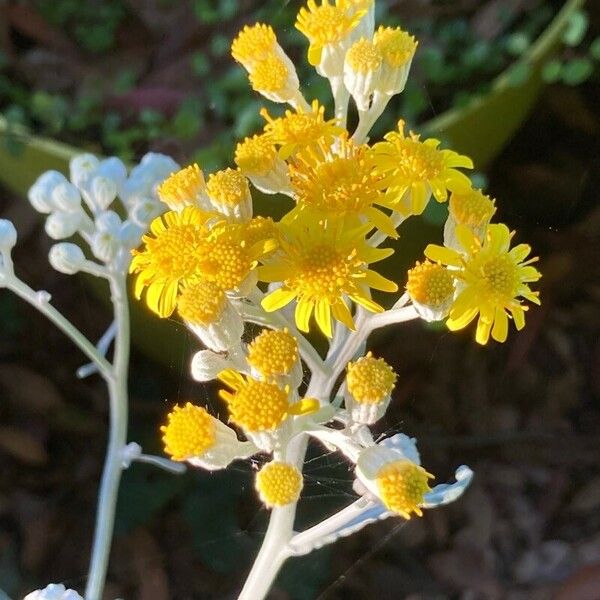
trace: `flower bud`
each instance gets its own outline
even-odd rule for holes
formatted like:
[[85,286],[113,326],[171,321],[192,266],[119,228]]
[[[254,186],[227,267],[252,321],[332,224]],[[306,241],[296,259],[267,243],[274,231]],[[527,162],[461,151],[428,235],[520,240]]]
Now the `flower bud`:
[[6,253],[10,252],[15,245],[17,240],[17,233],[15,228],[12,222],[6,219],[0,219],[0,252]]
[[92,180],[91,189],[92,200],[96,206],[102,210],[106,209],[114,200],[117,194],[117,187],[115,181],[104,176],[97,176]]
[[67,181],[63,174],[53,169],[42,174],[28,191],[28,199],[35,210],[43,214],[47,214],[56,208],[52,196],[52,192],[56,186]]
[[206,349],[198,352],[193,356],[191,364],[191,372],[192,376],[196,381],[205,382],[216,378],[221,371],[232,366],[232,361],[228,360],[223,354],[219,354],[211,350]]
[[33,591],[26,595],[23,600],[84,600],[74,589],[68,589],[62,584],[49,584],[46,588]]
[[46,220],[45,229],[49,237],[57,240],[70,237],[76,233],[81,223],[81,215],[77,212],[67,212],[57,211],[50,214]]
[[121,220],[119,216],[116,212],[108,210],[102,213],[95,219],[95,224],[98,231],[116,233],[120,230],[122,224]]
[[69,165],[70,175],[70,179],[72,183],[81,189],[86,186],[91,175],[97,168],[99,164],[98,158],[89,153],[83,153],[72,158]]
[[76,211],[81,207],[81,197],[78,188],[72,184],[66,181],[60,183],[53,189],[51,198],[55,207],[63,211],[71,212]]
[[53,268],[58,271],[65,274],[74,274],[78,272],[87,261],[80,247],[72,243],[63,242],[53,245],[49,252],[49,261]]

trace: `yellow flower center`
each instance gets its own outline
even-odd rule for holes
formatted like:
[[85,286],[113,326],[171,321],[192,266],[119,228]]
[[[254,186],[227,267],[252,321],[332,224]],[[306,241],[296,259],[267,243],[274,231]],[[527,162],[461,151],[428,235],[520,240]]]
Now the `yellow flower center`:
[[160,428],[166,452],[173,460],[182,461],[194,456],[200,456],[215,444],[215,428],[212,416],[203,408],[187,402],[184,407],[176,406],[168,415],[166,425]]
[[297,501],[300,495],[303,485],[302,476],[299,470],[295,466],[288,463],[273,461],[265,465],[256,475],[256,488],[264,504],[269,507],[278,506],[282,506]]
[[273,169],[277,154],[276,150],[271,140],[266,135],[256,135],[251,138],[247,138],[242,142],[238,143],[235,152],[235,162],[242,172],[248,175],[257,175],[262,176],[266,175]]
[[383,61],[393,68],[397,68],[406,64],[415,54],[417,43],[414,37],[399,28],[386,27],[380,26],[374,36],[374,45],[379,51],[383,57]]
[[350,282],[353,274],[355,263],[355,253],[348,255],[327,244],[319,244],[312,247],[304,249],[304,254],[298,265],[298,272],[292,277],[286,280],[285,284],[290,288],[298,291],[300,295],[304,295],[322,298],[328,297],[333,301],[339,297],[341,293]]
[[284,421],[288,414],[288,392],[273,383],[251,379],[246,379],[227,400],[231,422],[251,432],[274,430]]
[[244,237],[247,247],[251,247],[255,244],[267,240],[277,240],[279,234],[274,221],[271,217],[256,216],[245,224],[245,230]]
[[366,74],[374,72],[381,66],[382,60],[382,55],[378,48],[369,40],[362,38],[351,46],[346,55],[345,59],[350,68],[356,73]]
[[488,291],[492,298],[494,303],[499,305],[517,296],[520,283],[518,268],[512,259],[508,254],[500,254],[492,257],[481,265],[481,272]]
[[250,84],[255,91],[274,92],[282,91],[286,86],[289,74],[288,68],[282,59],[276,55],[272,54],[253,67],[249,75]]
[[347,372],[346,383],[348,390],[358,403],[373,404],[377,404],[385,400],[390,394],[394,387],[396,379],[396,375],[392,367],[385,362],[382,358],[375,359],[370,351],[366,356],[360,358],[353,363],[348,363]]
[[422,263],[417,262],[416,266],[408,271],[408,278],[406,288],[412,300],[421,304],[433,307],[441,306],[453,296],[454,292],[454,280],[451,274],[446,268],[439,264],[426,261]]
[[367,159],[367,150],[363,146],[357,147],[347,141],[340,150],[340,156],[326,156],[321,148],[321,155],[310,149],[299,153],[290,167],[290,178],[298,203],[302,203],[323,211],[332,211],[338,213],[354,212],[359,213],[376,202],[380,195],[378,184],[379,178],[375,176],[373,166]]
[[401,138],[397,137],[395,141],[396,156],[397,160],[395,167],[396,172],[403,179],[408,182],[412,182],[429,181],[436,178],[443,170],[443,159],[439,151],[411,137],[407,138]]
[[304,7],[299,10],[296,24],[296,28],[304,34],[309,40],[311,44],[317,44],[321,46],[328,44],[334,44],[343,40],[354,27],[358,21],[355,16],[351,15],[347,9],[344,2],[336,2],[336,5],[331,5],[325,0],[321,6],[317,6],[315,2],[309,0],[308,5],[308,10]]
[[203,191],[205,184],[203,173],[198,165],[195,163],[170,175],[157,189],[159,197],[163,202],[173,205],[184,205],[188,202],[193,200]]
[[247,181],[243,174],[237,170],[229,168],[210,174],[207,185],[207,191],[210,197],[217,202],[233,207],[237,206],[248,198],[250,193]]
[[457,223],[475,227],[479,226],[489,221],[495,212],[494,202],[486,195],[479,190],[474,189],[464,193],[452,193],[449,202],[449,211]]
[[245,26],[232,43],[231,52],[234,59],[244,65],[251,65],[259,63],[263,58],[272,52],[273,48],[277,42],[275,34],[271,26],[264,24],[257,23],[252,26]]
[[206,232],[203,228],[193,223],[174,224],[163,231],[154,238],[149,238],[146,242],[149,261],[156,271],[158,278],[173,279],[181,279],[191,277],[197,270],[199,252],[205,240]]
[[225,306],[226,298],[222,289],[214,283],[205,279],[199,279],[185,286],[177,301],[177,307],[179,315],[186,321],[190,323],[206,326],[216,322],[219,318]]
[[253,341],[248,348],[248,363],[262,375],[266,377],[277,375],[285,375],[289,373],[298,359],[298,345],[295,337],[291,335],[287,329],[282,330],[265,330],[258,336]]
[[431,490],[427,480],[434,477],[421,467],[407,460],[399,460],[388,464],[381,468],[376,475],[376,480],[381,500],[388,509],[410,520],[412,512],[422,517],[422,512],[419,505],[423,503],[424,494]]

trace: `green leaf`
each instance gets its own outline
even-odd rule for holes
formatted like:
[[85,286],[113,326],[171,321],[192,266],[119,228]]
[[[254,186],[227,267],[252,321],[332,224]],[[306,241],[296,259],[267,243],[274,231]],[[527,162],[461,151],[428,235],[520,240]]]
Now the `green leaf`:
[[587,80],[590,77],[594,70],[592,62],[587,58],[576,58],[565,63],[561,71],[561,78],[564,83],[571,86],[575,86],[580,84]]
[[571,16],[567,24],[567,26],[562,36],[562,39],[565,44],[572,47],[579,45],[583,39],[587,31],[589,24],[589,18],[587,13],[583,10],[576,10]]

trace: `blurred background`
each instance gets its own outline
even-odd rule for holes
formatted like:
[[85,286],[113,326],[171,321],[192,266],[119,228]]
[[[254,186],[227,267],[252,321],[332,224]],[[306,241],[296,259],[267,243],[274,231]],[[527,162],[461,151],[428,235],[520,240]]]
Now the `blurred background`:
[[[517,241],[530,243],[540,257],[542,308],[530,310],[528,326],[503,345],[475,346],[472,331],[455,334],[417,322],[372,338],[372,348],[400,373],[394,403],[376,432],[416,435],[425,465],[441,482],[451,477],[457,465],[467,463],[477,472],[472,487],[459,502],[411,521],[389,520],[302,559],[289,561],[270,596],[277,600],[497,598],[580,600],[600,599],[600,411],[599,210],[600,166],[600,7],[594,2],[539,0],[378,0],[378,21],[408,29],[420,42],[406,91],[392,103],[374,137],[393,127],[398,118],[474,156],[477,183],[498,201],[497,219],[517,230]],[[306,66],[306,43],[292,25],[301,2],[241,0],[41,0],[0,3],[0,216],[14,220],[20,235],[14,258],[20,276],[34,287],[50,291],[55,304],[93,340],[101,336],[111,317],[101,297],[82,279],[58,275],[46,262],[51,243],[26,199],[26,190],[46,167],[63,168],[73,148],[135,160],[150,150],[168,153],[184,165],[196,160],[208,171],[230,164],[235,139],[260,130],[262,100],[248,88],[245,72],[229,57],[230,42],[242,25],[260,20],[272,23],[298,67],[306,95],[328,101],[327,83]],[[54,580],[83,590],[92,535],[97,488],[105,448],[107,407],[105,389],[97,377],[79,381],[73,375],[84,359],[66,339],[34,311],[6,292],[0,294],[0,588],[12,599]],[[256,500],[252,485],[254,464],[237,464],[226,472],[167,475],[138,463],[124,474],[106,598],[149,600],[235,598],[258,547],[269,515]],[[173,403],[191,400],[221,411],[214,387],[191,382],[187,365],[198,344],[173,319],[151,334],[142,320],[136,327],[131,373],[131,440],[139,441],[147,452],[161,452],[158,428]],[[353,499],[347,463],[315,446],[306,461],[306,493],[299,513],[299,525],[311,524]],[[440,239],[445,207],[433,207],[419,223],[407,222],[402,229],[399,250],[386,268],[402,286],[405,268],[421,256],[425,244]]]

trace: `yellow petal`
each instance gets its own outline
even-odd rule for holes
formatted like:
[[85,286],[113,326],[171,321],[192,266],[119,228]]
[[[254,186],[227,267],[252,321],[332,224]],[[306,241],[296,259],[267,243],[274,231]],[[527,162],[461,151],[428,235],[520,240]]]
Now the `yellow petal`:
[[288,411],[289,414],[298,415],[305,415],[314,413],[319,410],[320,404],[318,400],[314,398],[305,398],[289,406]]
[[296,292],[283,287],[275,290],[264,298],[261,303],[262,307],[268,312],[273,312],[289,304],[296,296]]
[[353,318],[346,304],[343,300],[340,300],[332,305],[332,311],[334,318],[335,318],[346,326],[349,330],[354,331],[355,329]]
[[327,337],[332,338],[331,308],[327,300],[322,299],[317,302],[315,308],[315,316],[317,323],[322,331]]
[[302,298],[297,304],[295,311],[295,321],[297,326],[301,331],[305,332],[309,332],[309,323],[312,312],[314,307],[314,303],[312,301],[308,301]]
[[384,277],[378,273],[374,271],[369,269],[366,273],[365,282],[372,288],[378,290],[389,292],[396,292],[398,289],[398,285],[392,281]]

